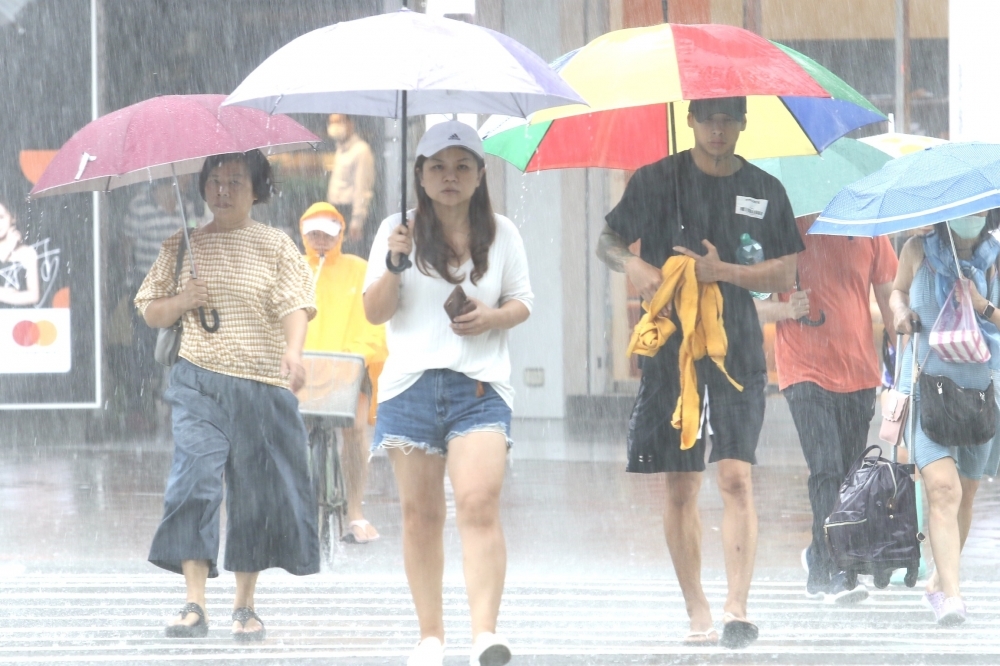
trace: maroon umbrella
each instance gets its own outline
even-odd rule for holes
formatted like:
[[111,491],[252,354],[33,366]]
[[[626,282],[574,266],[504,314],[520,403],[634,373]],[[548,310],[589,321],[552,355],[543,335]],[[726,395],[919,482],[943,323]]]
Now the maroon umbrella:
[[[242,153],[258,148],[267,155],[317,146],[320,139],[286,115],[271,115],[253,108],[234,106],[221,107],[226,95],[172,95],[152,98],[108,114],[89,123],[70,138],[58,151],[29,194],[33,197],[91,191],[109,191],[118,187],[172,176],[182,215],[184,209],[176,176],[199,172],[206,158],[217,154]],[[202,324],[208,331],[217,329],[217,314],[213,311],[214,325],[208,325],[200,308]],[[191,273],[193,278],[198,277],[191,251]],[[187,239],[188,227],[185,219],[184,232]]]
[[268,155],[311,147],[320,143],[320,139],[286,115],[272,115],[247,107],[219,107],[226,95],[172,95],[152,98],[110,113],[87,124],[62,146],[29,194],[34,197],[75,192],[106,191],[131,184],[200,171],[205,158],[214,155],[259,149]]

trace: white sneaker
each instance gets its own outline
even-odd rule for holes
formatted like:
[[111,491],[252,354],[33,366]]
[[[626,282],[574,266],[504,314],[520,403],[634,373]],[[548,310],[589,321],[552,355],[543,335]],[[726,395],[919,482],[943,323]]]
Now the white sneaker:
[[503,666],[511,660],[511,649],[505,638],[490,632],[482,632],[476,638],[473,644],[470,659],[470,666]]
[[434,637],[429,637],[421,640],[414,649],[407,661],[407,666],[442,666],[444,654],[444,646],[438,638]]

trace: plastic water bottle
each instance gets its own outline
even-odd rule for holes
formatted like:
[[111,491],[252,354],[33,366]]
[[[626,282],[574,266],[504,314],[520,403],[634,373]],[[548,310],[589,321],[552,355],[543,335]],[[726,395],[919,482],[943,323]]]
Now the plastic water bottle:
[[[764,261],[764,255],[762,246],[747,233],[743,233],[740,239],[740,247],[737,253],[737,259],[740,264],[745,265],[751,265]],[[770,293],[762,293],[751,291],[751,295],[755,298],[761,300],[766,300],[770,297]]]

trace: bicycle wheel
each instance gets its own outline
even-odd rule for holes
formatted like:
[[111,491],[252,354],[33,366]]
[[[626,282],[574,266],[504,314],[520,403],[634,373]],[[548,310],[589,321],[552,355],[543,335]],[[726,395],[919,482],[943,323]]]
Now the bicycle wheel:
[[317,525],[321,559],[330,562],[332,552],[332,539],[336,538],[331,533],[331,511],[327,498],[329,494],[329,469],[330,463],[329,459],[330,443],[332,433],[318,421],[310,430],[309,444],[310,458],[310,468],[312,479],[314,495],[317,505]]
[[328,454],[326,498],[330,513],[328,519],[331,531],[331,540],[338,540],[342,539],[347,510],[347,496],[339,445],[342,445],[343,435],[341,430],[337,429],[335,436],[331,438]]

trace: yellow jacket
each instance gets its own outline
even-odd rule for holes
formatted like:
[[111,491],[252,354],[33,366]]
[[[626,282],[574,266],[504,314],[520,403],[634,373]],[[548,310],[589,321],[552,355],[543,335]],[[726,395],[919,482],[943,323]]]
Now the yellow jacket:
[[[362,290],[367,262],[359,257],[341,253],[344,234],[340,233],[335,246],[326,252],[321,264],[320,257],[303,235],[307,261],[314,273],[317,311],[316,317],[309,323],[304,350],[349,353],[364,356],[373,391],[373,397],[370,403],[369,422],[374,424],[378,378],[387,356],[384,325],[371,325],[365,316]],[[317,204],[307,210],[300,222],[300,232],[303,222],[317,212],[320,207],[340,215],[330,204]]]
[[741,391],[743,387],[730,377],[724,366],[728,343],[723,323],[723,299],[717,283],[697,283],[694,259],[680,254],[669,258],[661,269],[663,281],[650,303],[643,303],[646,312],[635,327],[628,348],[628,355],[635,354],[653,357],[669,337],[677,331],[671,318],[658,315],[670,302],[680,321],[683,338],[679,351],[680,393],[672,418],[672,427],[681,430],[681,450],[691,449],[697,441],[701,410],[695,362],[708,354],[734,387]]

